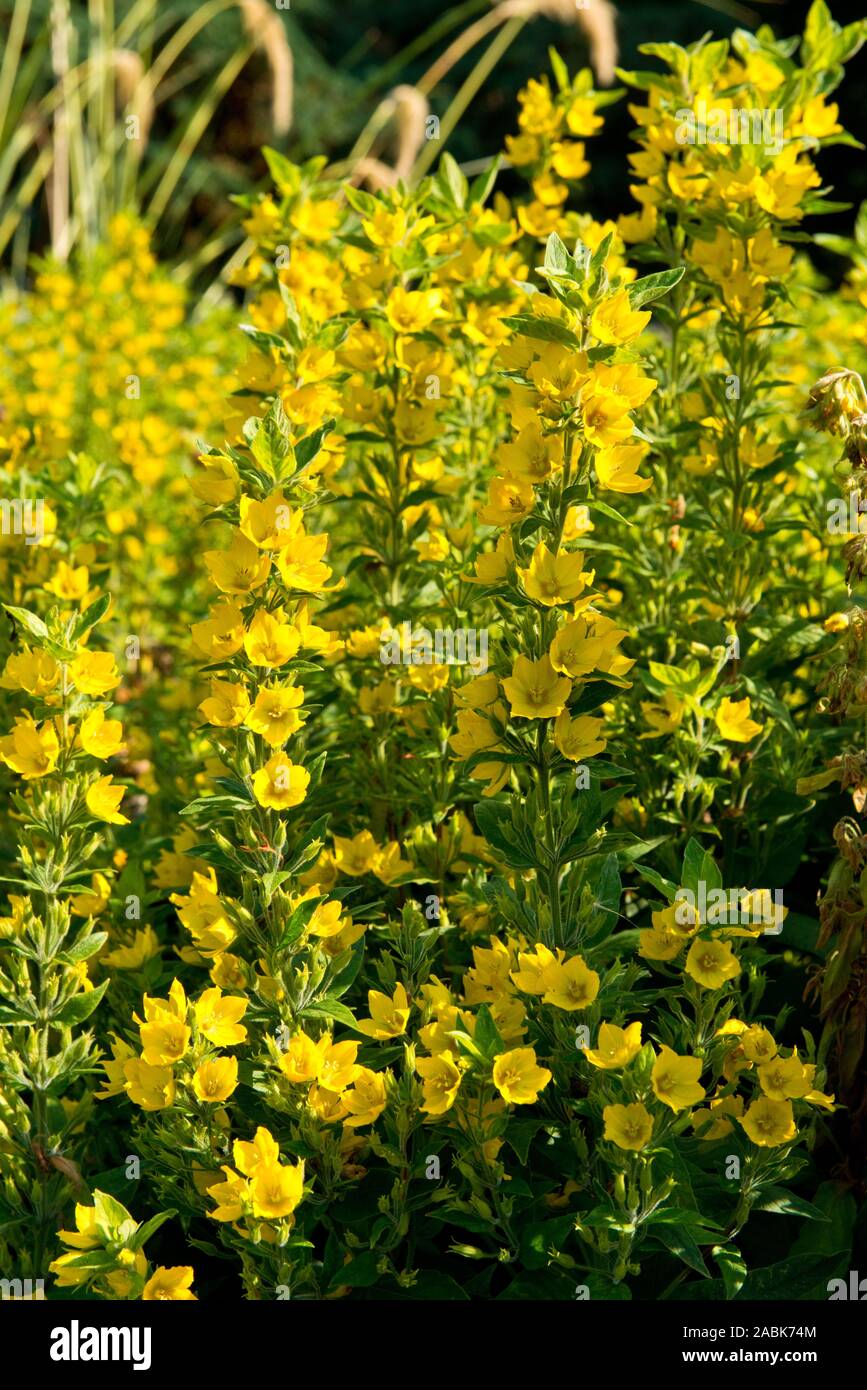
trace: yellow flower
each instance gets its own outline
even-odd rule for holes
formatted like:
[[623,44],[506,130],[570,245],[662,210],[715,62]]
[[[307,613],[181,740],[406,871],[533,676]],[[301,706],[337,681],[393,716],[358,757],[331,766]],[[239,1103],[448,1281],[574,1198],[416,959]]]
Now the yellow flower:
[[[478,511],[478,519],[485,524],[496,526],[510,526],[520,521],[531,511],[534,504],[534,496],[532,484],[519,478],[507,477],[495,477],[489,485],[488,504]],[[491,582],[486,579],[482,582]]]
[[291,223],[303,237],[315,242],[328,240],[337,230],[344,217],[344,205],[335,198],[307,199],[295,207],[290,217]]
[[618,1070],[628,1065],[641,1049],[641,1022],[633,1022],[624,1029],[603,1021],[599,1027],[596,1049],[585,1049],[584,1056],[593,1066],[607,1070]]
[[400,1036],[405,1033],[410,1011],[410,1007],[405,989],[402,983],[398,982],[392,997],[375,990],[368,991],[368,1005],[371,1014],[371,1018],[359,1020],[356,1025],[357,1029],[368,1036],[378,1039],[386,1039]]
[[45,589],[60,599],[75,602],[79,601],[87,594],[89,581],[89,571],[85,565],[73,568],[66,561],[60,560],[51,580],[44,585]]
[[123,747],[123,726],[119,720],[106,720],[103,709],[95,708],[83,719],[79,728],[79,738],[82,748],[90,755],[104,760],[117,755]]
[[747,698],[737,702],[725,696],[715,714],[715,721],[722,737],[734,742],[746,743],[762,731],[763,726],[750,719],[751,701]]
[[603,118],[597,114],[593,99],[586,97],[580,97],[573,101],[566,114],[566,123],[569,130],[572,134],[585,137],[594,135],[603,126]]
[[152,1066],[140,1059],[133,1058],[123,1063],[123,1072],[125,1080],[124,1088],[132,1101],[147,1111],[157,1111],[169,1107],[174,1103],[175,1093],[175,1084],[171,1066]]
[[733,1131],[732,1119],[740,1119],[744,1111],[744,1100],[737,1095],[711,1100],[709,1110],[696,1110],[692,1117],[692,1126],[698,1138],[705,1142],[710,1142],[725,1137]]
[[306,716],[298,712],[304,698],[304,688],[293,686],[278,686],[261,688],[255,701],[244,720],[245,725],[260,736],[272,747],[281,745],[302,726]]
[[462,1079],[462,1073],[453,1059],[444,1051],[430,1058],[422,1058],[416,1061],[416,1070],[423,1079],[423,1087],[424,1099],[419,1109],[430,1115],[440,1115],[446,1113],[454,1104]]
[[271,757],[264,766],[253,774],[253,789],[256,800],[260,805],[280,810],[299,805],[305,798],[311,775],[304,768],[289,761],[281,752]]
[[248,1199],[248,1185],[243,1178],[225,1165],[222,1170],[226,1177],[226,1181],[208,1186],[207,1193],[217,1204],[216,1209],[208,1214],[214,1219],[220,1221],[237,1222],[243,1215]]
[[231,1057],[219,1057],[209,1061],[201,1062],[193,1077],[193,1091],[200,1101],[211,1103],[223,1102],[232,1095],[238,1084],[238,1064],[236,1059]]
[[278,490],[262,501],[242,495],[239,506],[240,514],[239,523],[241,533],[259,549],[277,550],[289,545],[303,530],[303,511],[293,512],[282,491]]
[[153,928],[149,924],[142,930],[137,930],[134,934],[132,945],[121,946],[107,953],[101,957],[102,962],[118,969],[138,970],[149,960],[160,954],[161,950],[160,942]]
[[563,710],[557,717],[554,728],[555,744],[560,753],[570,761],[577,761],[603,751],[607,745],[601,734],[605,722],[603,718],[581,715],[572,720],[567,711]]
[[647,446],[642,443],[634,444],[621,443],[599,450],[594,457],[594,464],[599,484],[601,488],[624,494],[629,494],[641,492],[652,486],[652,479],[640,476],[637,471],[647,451]]
[[58,1237],[62,1243],[74,1250],[83,1251],[95,1249],[101,1245],[101,1238],[97,1223],[97,1216],[95,1206],[87,1206],[76,1203],[74,1212],[76,1225],[76,1232],[62,1230],[58,1232]]
[[441,292],[437,290],[426,290],[408,291],[399,286],[391,291],[386,302],[386,319],[397,334],[410,334],[422,332],[428,328],[439,314],[442,298]]
[[373,872],[383,883],[390,885],[400,876],[409,872],[413,869],[412,862],[401,857],[401,847],[399,841],[392,841],[384,847],[376,859],[373,866]]
[[[849,618],[847,614],[842,612],[836,612],[829,615],[823,622],[823,627],[826,632],[833,633],[838,633],[846,630],[849,626]],[[11,663],[12,658],[8,659]]]
[[671,961],[681,953],[685,943],[685,935],[663,917],[661,912],[652,916],[653,927],[642,929],[639,933],[639,955],[648,960]]
[[289,550],[280,550],[277,555],[277,564],[282,580],[288,589],[304,592],[319,592],[325,588],[333,570],[321,560],[328,546],[328,535],[324,533],[316,536],[303,536],[295,540]]
[[235,1140],[233,1144],[233,1156],[235,1164],[241,1173],[248,1177],[253,1176],[259,1166],[263,1164],[273,1164],[279,1162],[279,1147],[271,1134],[266,1128],[258,1126],[253,1141]]
[[532,660],[523,655],[516,657],[511,677],[504,680],[502,684],[513,717],[533,719],[544,718],[555,718],[563,711],[572,689],[572,682],[568,677],[558,676],[553,668],[548,654],[537,660]]
[[543,996],[543,1002],[565,1010],[572,1011],[588,1007],[595,999],[599,991],[600,979],[598,973],[590,969],[580,956],[575,956],[563,962],[555,962],[544,969],[545,992]]
[[185,1055],[191,1036],[191,1030],[182,1019],[161,1008],[154,1018],[140,1025],[140,1034],[142,1046],[142,1058],[150,1067],[169,1066],[180,1060]]
[[752,1142],[761,1147],[777,1147],[794,1139],[797,1133],[792,1106],[790,1100],[775,1100],[762,1096],[750,1105],[740,1122]]
[[748,1061],[756,1063],[761,1063],[769,1061],[777,1055],[778,1045],[769,1030],[759,1025],[753,1025],[743,1029],[740,1036],[743,1052]]
[[802,1063],[795,1048],[792,1057],[784,1059],[779,1056],[758,1066],[759,1083],[764,1094],[773,1100],[780,1101],[791,1098],[805,1098],[812,1089],[815,1066]]
[[243,639],[244,649],[253,665],[272,668],[282,666],[298,653],[300,645],[300,635],[295,627],[281,620],[282,610],[272,613],[260,609],[255,615]]
[[529,567],[525,569],[518,568],[517,572],[521,579],[525,592],[539,603],[547,607],[569,604],[580,596],[588,583],[592,582],[594,574],[583,570],[584,555],[580,552],[551,554],[544,542],[540,542],[535,548]]
[[191,1287],[194,1276],[193,1267],[166,1267],[160,1266],[148,1280],[141,1295],[142,1301],[197,1301]]
[[246,1040],[247,1030],[239,1021],[245,1014],[248,1004],[246,999],[235,996],[224,996],[219,986],[204,991],[195,1004],[195,1017],[198,1030],[214,1045],[224,1047],[239,1044]]
[[209,724],[218,727],[236,727],[242,723],[250,707],[250,701],[244,686],[234,682],[212,679],[210,683],[210,696],[198,706],[198,710]]
[[254,1216],[274,1220],[284,1219],[292,1215],[302,1199],[304,1182],[304,1161],[299,1159],[293,1166],[287,1166],[272,1162],[257,1164],[250,1186]]
[[393,210],[378,205],[372,215],[362,220],[362,228],[365,234],[374,245],[390,249],[400,244],[405,238],[408,227],[407,215],[404,209],[398,208]]
[[334,1043],[330,1034],[326,1034],[318,1040],[317,1046],[322,1059],[319,1071],[318,1080],[323,1089],[338,1095],[353,1084],[360,1070],[356,1060],[359,1044],[351,1041]]
[[99,777],[88,789],[85,798],[87,808],[96,819],[112,824],[129,824],[129,818],[120,813],[118,808],[125,794],[125,787],[113,784],[110,776]]
[[195,644],[205,657],[212,661],[233,655],[242,647],[244,633],[243,615],[239,607],[230,600],[223,599],[214,607],[209,618],[191,626],[191,633]]
[[351,919],[343,915],[343,906],[339,899],[318,904],[309,920],[307,928],[310,934],[326,940],[339,934]]
[[591,166],[585,157],[585,144],[581,141],[565,141],[555,143],[552,147],[552,168],[560,177],[573,181],[583,178],[585,174],[589,172]]
[[20,689],[32,695],[43,696],[56,686],[60,676],[60,666],[48,652],[38,651],[34,652],[26,648],[22,651],[8,656],[0,684],[5,689]]
[[71,663],[68,668],[70,680],[80,692],[88,695],[95,696],[115,690],[119,682],[120,676],[113,654],[104,652],[86,652]]
[[102,873],[94,873],[91,877],[91,892],[83,892],[75,895],[69,900],[71,911],[77,915],[84,916],[96,916],[103,911],[110,900],[111,892],[111,886],[109,880]]
[[382,850],[369,831],[362,831],[352,838],[334,836],[334,860],[337,868],[340,872],[353,877],[360,877],[371,871]]
[[543,413],[558,418],[563,404],[571,404],[586,378],[586,356],[560,344],[548,343],[530,368],[528,375],[542,399]]
[[740,963],[727,942],[713,940],[695,939],[692,944],[686,959],[685,970],[702,988],[718,989],[740,973]]
[[641,734],[640,739],[656,738],[674,731],[682,722],[685,706],[672,690],[665,690],[659,702],[640,701],[640,706],[645,719],[651,727],[651,732]]
[[588,674],[593,670],[610,671],[613,665],[623,663],[625,659],[616,654],[616,648],[628,634],[600,614],[591,613],[590,615],[581,614],[558,630],[552,641],[549,653],[554,669],[577,679]]
[[538,1065],[535,1050],[531,1047],[515,1049],[501,1054],[493,1060],[493,1083],[508,1104],[530,1104],[535,1102],[540,1091],[546,1087],[553,1075],[549,1070]]
[[654,1093],[658,1100],[670,1107],[675,1113],[698,1103],[705,1098],[705,1091],[698,1082],[702,1069],[702,1059],[678,1055],[664,1043],[652,1069],[651,1078]]
[[518,957],[519,969],[511,971],[511,978],[518,989],[525,993],[536,995],[543,995],[548,987],[547,982],[547,972],[563,960],[564,952],[560,949],[556,955],[540,941],[534,944],[533,952],[519,952]]
[[644,1148],[651,1138],[653,1127],[653,1118],[641,1102],[627,1105],[609,1105],[603,1108],[604,1137],[622,1149],[638,1151]]
[[[456,719],[457,731],[449,737],[449,745],[460,758],[468,758],[475,752],[489,749],[496,750],[502,747],[497,734],[487,719],[475,710],[465,709],[458,711]],[[510,773],[510,765],[496,761],[476,763],[471,774],[477,780],[489,779],[489,785],[484,794],[488,796],[494,795],[508,780]],[[499,706],[500,713],[505,714],[503,707]]]
[[290,1082],[301,1084],[315,1080],[319,1076],[323,1062],[323,1053],[320,1047],[302,1031],[293,1036],[279,1063],[280,1069]]
[[564,450],[562,434],[557,433],[543,434],[538,421],[532,421],[521,429],[515,440],[500,447],[497,460],[504,473],[512,477],[538,484],[544,482],[554,470],[562,466]]
[[233,536],[230,546],[226,551],[204,551],[203,559],[215,586],[224,593],[240,595],[247,594],[265,583],[271,566],[270,556],[261,552],[255,543],[238,530]]
[[60,749],[59,742],[53,723],[47,721],[38,727],[30,718],[18,718],[12,731],[0,739],[0,758],[9,767],[28,781],[50,774],[55,768]]
[[385,1108],[387,1099],[386,1083],[384,1074],[359,1066],[353,1086],[342,1093],[342,1102],[349,1113],[344,1120],[345,1127],[354,1128],[373,1123]]
[[384,679],[373,687],[363,687],[359,693],[359,706],[365,715],[374,716],[388,714],[394,707],[397,690],[395,683]]
[[652,317],[650,312],[631,310],[628,291],[622,290],[598,306],[593,312],[590,322],[590,331],[601,343],[609,345],[619,345],[630,341],[641,333]]

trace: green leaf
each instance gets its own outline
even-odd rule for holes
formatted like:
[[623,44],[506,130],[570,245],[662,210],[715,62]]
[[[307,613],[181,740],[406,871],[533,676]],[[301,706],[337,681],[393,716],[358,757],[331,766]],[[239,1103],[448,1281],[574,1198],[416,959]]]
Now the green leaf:
[[749,1273],[738,1295],[738,1301],[751,1300],[776,1301],[784,1290],[787,1301],[827,1298],[827,1281],[838,1276],[841,1266],[845,1268],[847,1256],[842,1252],[835,1255],[813,1254],[800,1254]]
[[574,1301],[576,1294],[576,1286],[581,1283],[590,1283],[580,1270],[568,1275],[560,1271],[549,1268],[523,1272],[498,1296],[496,1301]]
[[510,808],[502,803],[488,802],[476,803],[474,810],[476,823],[483,836],[510,867],[529,868],[535,867],[535,860],[526,847],[520,846],[517,842]]
[[689,1267],[705,1277],[710,1276],[698,1245],[685,1227],[662,1225],[654,1230],[655,1235],[675,1257],[679,1259]]
[[826,1219],[821,1222],[811,1221],[809,1225],[801,1227],[792,1247],[792,1254],[843,1254],[847,1256],[852,1251],[856,1221],[858,1217],[858,1207],[853,1194],[834,1181],[822,1182],[814,1195],[814,1210],[818,1209]]
[[588,508],[601,513],[620,523],[629,527],[633,527],[634,523],[607,503],[597,500],[593,500],[586,503]]
[[66,1002],[59,1014],[52,1019],[52,1023],[68,1026],[78,1025],[87,1019],[93,1013],[100,1003],[109,983],[107,978],[97,987],[88,991],[83,991]]
[[23,627],[33,636],[40,640],[48,639],[48,629],[42,619],[27,609],[10,605],[4,604],[4,608],[15,620],[19,625]]
[[753,1210],[785,1215],[797,1215],[809,1219],[827,1223],[831,1219],[815,1205],[780,1187],[773,1186],[763,1190],[759,1199],[754,1202]]
[[330,1287],[332,1291],[342,1286],[359,1287],[369,1287],[377,1283],[380,1277],[378,1266],[382,1256],[378,1251],[368,1250],[357,1256],[339,1270],[332,1280]]
[[272,402],[263,420],[254,419],[245,423],[244,432],[252,454],[262,469],[275,479],[285,473],[285,462],[291,453],[291,446],[289,440],[290,426],[279,397]]
[[610,934],[616,927],[622,891],[622,886],[617,855],[612,853],[601,860],[595,878],[591,880],[594,893],[594,915],[589,927],[586,939],[588,944],[596,942]]
[[285,925],[277,944],[277,950],[285,949],[294,944],[302,935],[319,903],[319,898],[311,898],[303,901],[295,908]]
[[80,936],[70,948],[60,953],[59,958],[72,965],[76,965],[92,956],[104,945],[109,935],[105,932],[96,932]]
[[332,431],[336,421],[332,418],[327,420],[315,431],[298,441],[295,446],[295,456],[297,464],[299,470],[305,468],[320,452],[324,438]]
[[567,271],[570,258],[566,247],[562,240],[556,232],[551,232],[546,243],[544,261],[544,269],[559,275]]
[[581,346],[577,335],[565,325],[561,321],[528,314],[520,314],[506,317],[502,320],[503,324],[521,335],[545,341],[560,343],[578,350]]
[[539,1222],[528,1224],[522,1233],[521,1244],[521,1261],[527,1270],[546,1268],[550,1262],[549,1248],[560,1250],[574,1227],[575,1216],[565,1215]]
[[332,996],[324,996],[323,998],[308,1006],[302,1012],[303,1017],[329,1017],[351,1028],[356,1028],[356,1020],[349,1008]]
[[699,884],[703,882],[708,893],[722,886],[722,877],[712,855],[693,836],[688,843],[685,851],[682,875],[682,887],[688,890],[698,898],[700,891]]
[[666,295],[672,288],[678,284],[685,274],[685,267],[681,267],[649,275],[634,282],[627,287],[628,296],[631,308],[635,310]]
[[503,1136],[504,1140],[514,1151],[522,1165],[526,1166],[528,1160],[530,1145],[542,1126],[542,1122],[540,1118],[524,1119],[510,1117],[508,1124]]
[[479,174],[472,184],[469,191],[469,200],[472,205],[483,205],[489,196],[495,184],[500,166],[500,157],[498,153],[483,173]]
[[300,190],[302,176],[300,167],[291,161],[287,157],[271,147],[264,146],[262,152],[274,183],[281,194],[295,194]]
[[640,876],[653,885],[666,899],[670,903],[674,901],[678,886],[647,866],[639,864],[638,869]]
[[150,1218],[142,1224],[128,1243],[130,1248],[134,1250],[140,1250],[148,1239],[167,1221],[177,1214],[176,1209],[168,1209]]
[[76,621],[72,630],[71,639],[73,643],[77,642],[89,629],[97,624],[106,613],[111,603],[111,593],[103,593],[82,613]]
[[440,187],[449,200],[458,208],[463,209],[466,205],[468,190],[468,181],[455,160],[449,153],[445,152],[441,158],[438,171],[438,180]]
[[486,1004],[481,1004],[478,1009],[475,1016],[475,1026],[473,1032],[473,1039],[486,1057],[492,1059],[506,1050],[505,1044],[495,1024],[489,1008]]
[[93,1194],[96,1224],[110,1237],[114,1237],[125,1224],[132,1221],[130,1214],[120,1202],[110,1194],[102,1190],[94,1190]]
[[729,1300],[736,1298],[747,1276],[747,1267],[739,1251],[735,1245],[716,1245],[711,1250],[712,1257],[720,1269],[725,1289],[725,1297]]
[[564,61],[558,52],[553,46],[549,46],[548,53],[550,63],[558,89],[561,93],[567,91],[570,85],[568,69]]

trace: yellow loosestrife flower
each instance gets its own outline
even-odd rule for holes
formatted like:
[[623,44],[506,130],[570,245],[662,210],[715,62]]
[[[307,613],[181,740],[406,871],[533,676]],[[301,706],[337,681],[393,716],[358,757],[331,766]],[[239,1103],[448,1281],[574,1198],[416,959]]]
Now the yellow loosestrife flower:
[[493,1083],[508,1104],[531,1104],[535,1102],[540,1091],[546,1087],[552,1078],[552,1073],[547,1069],[538,1065],[535,1050],[531,1047],[522,1047],[501,1054],[493,1061]]
[[653,1130],[653,1117],[642,1103],[633,1103],[628,1105],[617,1104],[605,1106],[603,1110],[604,1137],[624,1150],[639,1151],[647,1145],[651,1138]]

